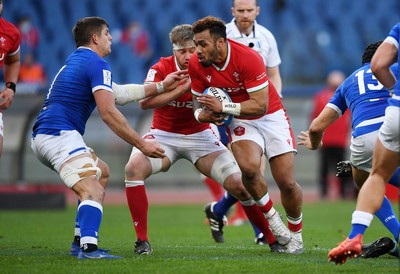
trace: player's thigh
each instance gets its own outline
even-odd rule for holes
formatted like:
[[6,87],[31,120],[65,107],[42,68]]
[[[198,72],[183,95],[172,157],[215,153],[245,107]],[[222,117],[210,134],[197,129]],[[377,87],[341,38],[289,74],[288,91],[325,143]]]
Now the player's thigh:
[[281,154],[277,156],[270,158],[269,162],[272,176],[278,185],[281,185],[296,181],[295,180],[294,175],[294,153],[292,152],[286,152],[288,153]]
[[242,172],[247,174],[251,173],[260,172],[261,159],[263,152],[262,148],[256,143],[250,140],[242,140],[236,142],[232,144],[232,151],[235,158]]
[[388,149],[383,145],[380,138],[379,138],[376,143],[373,157],[371,175],[378,174],[386,183],[390,179],[399,165],[400,158],[399,153]]
[[[224,153],[228,153],[232,156],[231,151],[230,153],[227,149],[225,150],[221,150],[210,153],[204,156],[199,158],[195,163],[195,166],[198,170],[200,172],[206,176],[209,177],[211,177],[211,172],[212,168],[215,163],[216,159],[222,154]],[[233,160],[233,155],[232,158]]]

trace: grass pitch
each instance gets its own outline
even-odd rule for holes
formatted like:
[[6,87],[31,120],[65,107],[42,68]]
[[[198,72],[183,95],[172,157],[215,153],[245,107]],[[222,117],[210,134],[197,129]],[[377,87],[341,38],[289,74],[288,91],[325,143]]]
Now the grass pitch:
[[[305,250],[303,255],[271,254],[268,246],[255,246],[253,233],[250,223],[239,227],[229,226],[224,228],[225,244],[213,243],[208,226],[204,222],[203,205],[151,205],[149,212],[149,237],[155,254],[148,256],[140,256],[132,254],[135,235],[127,206],[105,205],[103,222],[100,232],[100,247],[110,248],[112,254],[125,257],[119,260],[82,261],[70,256],[68,252],[73,236],[73,227],[76,209],[72,207],[59,211],[0,211],[0,273],[213,273],[370,273],[399,273],[400,269],[399,260],[388,255],[373,259],[351,259],[344,265],[336,265],[327,261],[327,252],[347,235],[350,230],[351,214],[355,207],[355,202],[323,202],[303,205],[303,234]],[[375,218],[372,225],[365,234],[364,241],[369,242],[381,236],[390,236],[381,223]],[[280,206],[275,206],[279,211],[284,212]]]

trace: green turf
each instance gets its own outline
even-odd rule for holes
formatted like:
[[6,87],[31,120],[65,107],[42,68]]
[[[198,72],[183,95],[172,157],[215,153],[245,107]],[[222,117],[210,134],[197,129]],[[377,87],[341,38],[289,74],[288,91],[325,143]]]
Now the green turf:
[[[104,216],[100,236],[100,246],[112,249],[112,254],[124,256],[122,260],[82,261],[67,255],[73,235],[75,208],[59,211],[0,211],[0,273],[309,273],[399,273],[399,260],[388,255],[373,259],[352,259],[342,266],[327,262],[327,252],[349,232],[351,214],[355,207],[355,202],[337,202],[306,204],[303,209],[304,219],[303,235],[305,246],[305,253],[301,255],[271,254],[268,247],[254,245],[252,227],[248,224],[239,227],[225,226],[225,244],[215,244],[211,238],[208,226],[204,224],[203,205],[150,206],[149,219],[149,234],[154,253],[150,256],[136,256],[132,253],[135,236],[127,207],[106,205],[104,209]],[[374,220],[364,238],[366,243],[380,236],[390,236],[378,220]],[[282,212],[281,207],[276,207]]]

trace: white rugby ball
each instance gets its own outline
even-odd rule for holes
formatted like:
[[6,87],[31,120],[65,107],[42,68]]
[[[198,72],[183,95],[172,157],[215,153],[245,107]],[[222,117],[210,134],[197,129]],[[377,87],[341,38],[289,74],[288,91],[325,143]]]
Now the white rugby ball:
[[[226,92],[219,88],[215,87],[209,87],[202,93],[211,95],[217,98],[219,101],[224,102],[232,102],[231,98],[229,96]],[[222,121],[224,126],[226,126],[230,124],[234,116],[235,115],[230,114],[226,114],[223,120]]]

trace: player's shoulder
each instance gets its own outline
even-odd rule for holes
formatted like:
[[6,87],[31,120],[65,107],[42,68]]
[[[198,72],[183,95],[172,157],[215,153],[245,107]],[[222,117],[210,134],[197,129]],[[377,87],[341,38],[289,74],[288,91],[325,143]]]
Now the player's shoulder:
[[3,33],[7,34],[8,36],[15,37],[15,39],[21,38],[20,37],[20,32],[16,26],[12,23],[5,19],[1,17],[0,18],[0,32]]
[[177,70],[175,61],[174,56],[169,56],[167,57],[161,57],[158,62],[154,64],[151,68],[152,69],[158,71],[166,72],[168,73],[173,72]]

